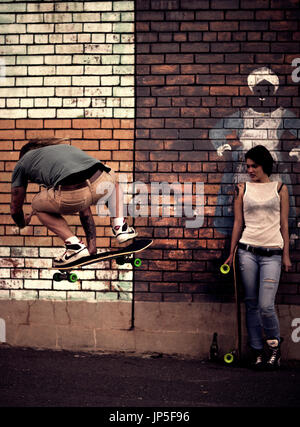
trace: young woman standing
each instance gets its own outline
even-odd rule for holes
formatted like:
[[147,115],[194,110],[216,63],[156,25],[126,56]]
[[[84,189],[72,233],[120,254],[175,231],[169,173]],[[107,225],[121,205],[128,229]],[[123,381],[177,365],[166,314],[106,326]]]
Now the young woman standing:
[[[238,184],[235,191],[234,210],[234,224],[232,233],[230,254],[225,262],[231,266],[233,259],[233,255],[237,245],[237,249],[241,278],[244,288],[246,312],[246,324],[248,333],[249,343],[253,353],[253,366],[257,369],[264,367],[273,369],[280,366],[280,330],[278,318],[275,309],[275,299],[280,279],[282,265],[287,272],[291,267],[289,252],[289,233],[288,228],[289,196],[287,187],[279,182],[270,180],[273,166],[273,158],[269,151],[262,145],[258,145],[248,151],[245,156],[247,171],[250,178],[250,182]],[[264,342],[263,332],[266,340],[268,351],[265,359],[263,352]]]

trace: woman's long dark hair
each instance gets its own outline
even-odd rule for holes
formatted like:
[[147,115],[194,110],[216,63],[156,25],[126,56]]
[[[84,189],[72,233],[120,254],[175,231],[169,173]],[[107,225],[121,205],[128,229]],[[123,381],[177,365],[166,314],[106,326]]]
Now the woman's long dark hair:
[[252,147],[246,154],[245,157],[246,160],[248,158],[255,162],[258,165],[262,166],[264,172],[269,176],[271,175],[273,170],[274,160],[271,154],[265,146],[259,145]]
[[71,142],[68,138],[47,138],[45,139],[33,139],[29,140],[24,146],[23,145],[20,151],[19,158],[20,159],[29,151],[47,146],[51,145],[66,144]]

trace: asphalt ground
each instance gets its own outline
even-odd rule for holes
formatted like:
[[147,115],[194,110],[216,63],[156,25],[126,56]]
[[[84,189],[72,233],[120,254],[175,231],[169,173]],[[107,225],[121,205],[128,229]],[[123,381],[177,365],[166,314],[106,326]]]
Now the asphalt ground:
[[[152,418],[159,413],[164,413],[166,418],[161,425],[165,425],[172,413],[179,414],[176,421],[173,414],[172,425],[186,425],[193,414],[193,408],[245,408],[300,408],[300,361],[283,362],[281,369],[274,372],[255,372],[244,366],[226,365],[221,362],[211,362],[207,360],[183,359],[158,355],[148,355],[139,357],[125,354],[76,353],[64,351],[50,351],[9,347],[3,343],[0,347],[0,408],[56,407],[60,408],[89,407],[103,408],[103,413],[98,413],[109,424],[111,420],[124,424],[123,414],[132,412],[132,407],[144,415],[144,420],[130,419],[126,425],[148,423],[160,425]],[[151,414],[146,418],[146,413]]]

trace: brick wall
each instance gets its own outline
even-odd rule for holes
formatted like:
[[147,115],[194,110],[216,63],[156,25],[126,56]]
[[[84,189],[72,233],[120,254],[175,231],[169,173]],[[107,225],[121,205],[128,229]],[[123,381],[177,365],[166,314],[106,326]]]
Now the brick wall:
[[70,2],[35,2],[27,1],[13,2],[1,2],[0,7],[1,20],[0,31],[0,53],[5,70],[5,80],[0,89],[1,106],[1,118],[72,118],[77,117],[134,118],[134,39],[134,1]]
[[[231,226],[230,191],[243,129],[256,129],[246,124],[244,114],[253,105],[247,78],[255,69],[269,67],[279,77],[279,87],[274,101],[286,120],[277,122],[280,135],[273,153],[279,156],[277,171],[289,187],[293,208],[291,212],[293,271],[283,275],[277,302],[288,304],[300,304],[299,273],[299,231],[296,223],[299,212],[299,80],[291,80],[295,67],[291,62],[300,56],[299,6],[296,0],[248,0],[170,0],[37,2],[24,0],[0,2],[0,111],[0,168],[1,172],[0,195],[0,249],[1,257],[0,298],[27,299],[75,299],[93,301],[104,299],[131,299],[133,282],[136,300],[180,302],[232,301],[233,291],[231,281],[219,273],[220,263],[227,257]],[[49,264],[62,243],[33,218],[32,225],[19,234],[9,215],[11,173],[17,160],[20,147],[27,139],[39,136],[68,136],[71,142],[111,166],[129,182],[144,182],[147,190],[143,199],[149,216],[137,216],[134,221],[141,236],[154,237],[152,249],[143,254],[144,262],[140,269],[117,268],[114,262],[85,269],[80,283],[53,282]],[[198,216],[203,206],[197,206],[197,184],[204,183],[204,218],[200,227],[187,226],[190,215],[176,216],[173,206],[169,216],[163,216],[162,205],[168,201],[162,197],[155,201],[151,194],[151,184],[172,183],[192,185],[192,194],[183,194]],[[114,245],[110,238],[108,218],[99,218],[94,211],[97,228],[98,248]],[[70,215],[67,220],[78,234],[83,235],[78,218]],[[258,139],[273,139],[266,125],[255,134]],[[25,208],[26,214],[30,209],[29,202],[38,188],[31,184]],[[218,150],[226,142],[232,149],[218,154]],[[150,206],[159,207],[159,216],[151,215]]]
[[[98,301],[103,300],[132,299],[132,270],[128,264],[119,268],[114,261],[104,262],[80,272],[80,281],[72,285],[66,281],[53,282],[52,258],[62,249],[62,242],[44,227],[34,216],[31,225],[20,232],[14,224],[10,216],[10,192],[11,174],[18,158],[20,148],[28,139],[40,137],[68,137],[73,144],[115,169],[121,181],[132,183],[134,134],[134,1],[66,2],[5,1],[0,3],[0,69],[0,168],[1,172],[0,195],[0,213],[1,217],[0,234],[0,299],[49,299]],[[109,217],[99,217],[93,207],[97,233],[97,246],[101,249],[116,245],[111,236]],[[78,236],[84,235],[78,216],[67,216],[67,221]],[[38,189],[37,185],[29,184],[24,213],[31,212],[30,202]]]
[[[137,218],[136,222],[143,231],[155,238],[155,244],[145,269],[134,273],[137,298],[160,301],[227,301],[232,298],[232,284],[219,273],[220,262],[227,258],[231,229],[230,197],[224,198],[232,189],[233,171],[239,160],[236,155],[244,152],[238,151],[247,130],[249,140],[259,139],[264,143],[275,139],[274,153],[278,159],[276,171],[289,187],[292,208],[290,221],[293,237],[292,248],[293,272],[283,274],[277,302],[300,304],[299,230],[296,219],[299,214],[299,90],[299,79],[292,81],[293,60],[300,56],[299,1],[260,0],[254,1],[240,0],[212,1],[176,0],[137,0],[136,5],[136,127],[135,180],[146,181],[150,194],[150,184],[154,182],[204,182],[204,224],[197,228],[186,228],[186,218]],[[279,87],[273,99],[280,115],[275,133],[265,124],[257,131],[254,116],[250,126],[244,115],[253,105],[247,78],[250,73],[261,67],[269,67],[279,79]],[[218,148],[226,143],[232,148],[218,156]]]
[[[1,243],[0,278],[0,294],[2,298],[32,298],[83,299],[88,300],[107,299],[112,300],[129,298],[132,285],[132,272],[127,263],[124,267],[118,267],[114,261],[108,261],[100,263],[80,272],[80,281],[73,284],[66,282],[53,282],[52,260],[62,248],[62,241],[40,224],[37,217],[33,217],[30,225],[21,231],[14,225],[10,216],[10,185],[11,174],[18,157],[18,151],[27,139],[38,137],[69,137],[72,144],[84,150],[93,157],[97,158],[116,170],[121,181],[132,182],[132,169],[134,124],[132,119],[21,119],[14,120],[0,120],[1,168],[0,202],[1,218],[0,239]],[[110,226],[110,217],[98,216],[94,205],[92,209],[96,226],[97,240],[97,247],[103,249],[117,245],[111,237]],[[84,233],[82,229],[78,215],[66,216],[68,224],[77,236],[84,237]],[[24,209],[25,214],[31,212],[31,200],[39,189],[36,184],[29,184]]]

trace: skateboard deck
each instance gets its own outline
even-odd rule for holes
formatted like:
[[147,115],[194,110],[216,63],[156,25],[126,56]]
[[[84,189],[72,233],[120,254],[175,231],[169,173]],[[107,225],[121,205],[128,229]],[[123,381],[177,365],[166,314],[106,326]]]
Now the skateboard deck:
[[[240,361],[242,352],[242,337],[241,314],[241,302],[239,282],[237,252],[237,248],[236,246],[234,253],[233,261],[232,265],[233,269],[233,277],[234,287],[236,315],[235,328],[235,347],[229,352],[224,355],[224,359],[225,363],[230,364],[237,361]],[[229,274],[230,268],[227,264],[223,264],[220,269],[223,274]]]
[[76,282],[78,278],[77,274],[72,272],[72,270],[77,269],[83,266],[95,263],[101,261],[109,259],[116,259],[117,264],[122,265],[128,262],[137,267],[141,266],[141,260],[138,258],[134,258],[134,254],[142,251],[149,247],[153,243],[153,239],[140,239],[134,241],[129,245],[116,250],[107,251],[86,257],[84,257],[77,261],[75,261],[63,266],[53,266],[52,268],[60,271],[53,274],[53,280],[56,281],[67,280],[71,282]]

